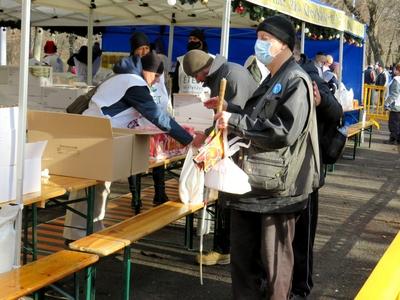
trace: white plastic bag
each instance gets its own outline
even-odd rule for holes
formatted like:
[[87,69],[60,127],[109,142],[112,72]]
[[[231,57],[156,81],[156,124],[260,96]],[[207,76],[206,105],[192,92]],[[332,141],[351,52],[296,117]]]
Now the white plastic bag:
[[238,143],[241,137],[237,137],[228,142],[227,137],[227,132],[225,129],[223,135],[225,152],[225,157],[221,160],[208,171],[205,175],[204,182],[206,187],[220,191],[235,194],[243,194],[251,191],[251,187],[248,181],[249,177],[240,167],[235,164],[231,158],[231,156],[235,153],[242,147],[248,148],[251,144]]
[[182,169],[179,180],[179,194],[181,202],[188,204],[188,203],[197,204],[203,202],[204,182],[204,171],[197,167],[193,160],[194,152],[193,148],[189,147]]
[[6,272],[11,270],[14,262],[15,254],[15,250],[16,232],[14,228],[14,223],[17,215],[20,208],[18,205],[14,206],[8,205],[1,208],[0,213],[0,273]]

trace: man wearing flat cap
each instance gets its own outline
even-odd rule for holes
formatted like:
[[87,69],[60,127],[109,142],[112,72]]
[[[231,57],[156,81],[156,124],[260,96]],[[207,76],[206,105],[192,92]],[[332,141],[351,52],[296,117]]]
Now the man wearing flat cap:
[[[227,111],[232,112],[241,111],[244,107],[247,100],[257,88],[258,84],[253,78],[248,70],[239,64],[228,62],[225,57],[218,55],[214,58],[210,57],[207,53],[196,49],[190,51],[184,56],[183,63],[184,72],[196,79],[196,81],[203,84],[210,89],[212,99],[205,100],[204,105],[209,108],[216,108],[218,101],[219,88],[221,79],[225,78],[227,82],[225,94],[225,98],[227,101]],[[230,232],[230,210],[219,204],[223,202],[222,200],[226,195],[219,192],[218,210],[216,217],[216,229],[214,235],[214,241],[213,250],[202,256],[202,262],[204,265],[227,264],[230,262],[230,242],[229,238]],[[199,264],[200,260],[199,254],[196,258]]]
[[233,299],[289,299],[294,258],[292,244],[294,234],[296,215],[304,209],[307,203],[308,196],[319,183],[319,154],[317,128],[313,95],[313,88],[310,78],[295,61],[292,54],[295,43],[295,31],[291,22],[285,16],[277,15],[266,19],[257,27],[257,40],[255,44],[255,55],[271,72],[247,102],[244,109],[235,113],[223,112],[216,114],[217,124],[220,128],[228,128],[229,133],[249,139],[251,143],[250,149],[243,149],[243,158],[239,162],[243,169],[248,175],[252,191],[243,195],[231,195],[224,203],[231,208],[231,266]]

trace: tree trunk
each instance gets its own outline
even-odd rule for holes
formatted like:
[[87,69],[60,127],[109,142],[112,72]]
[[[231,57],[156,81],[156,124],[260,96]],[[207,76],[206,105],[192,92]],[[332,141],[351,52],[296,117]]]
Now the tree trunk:
[[373,54],[374,61],[375,63],[378,62],[382,64],[383,63],[381,55],[382,51],[382,48],[379,42],[375,36],[375,35],[368,31],[367,33],[369,40],[369,44]]

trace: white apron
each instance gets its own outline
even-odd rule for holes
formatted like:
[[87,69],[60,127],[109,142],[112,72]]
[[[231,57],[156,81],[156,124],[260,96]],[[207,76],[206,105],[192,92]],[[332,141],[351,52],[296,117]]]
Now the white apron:
[[[187,93],[197,95],[204,101],[210,98],[210,89],[207,87],[203,87],[203,83],[198,83],[195,78],[190,76],[186,74],[183,68],[183,57],[185,56],[181,56],[176,59],[180,62],[178,74],[179,74],[178,80],[179,88],[179,93]],[[209,56],[213,57],[212,55]]]

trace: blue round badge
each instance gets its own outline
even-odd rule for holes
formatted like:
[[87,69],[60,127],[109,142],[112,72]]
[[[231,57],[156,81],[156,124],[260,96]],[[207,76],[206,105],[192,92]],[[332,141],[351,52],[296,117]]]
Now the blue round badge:
[[274,93],[272,94],[277,94],[281,92],[282,88],[282,85],[279,83],[277,83],[273,88],[272,92]]

